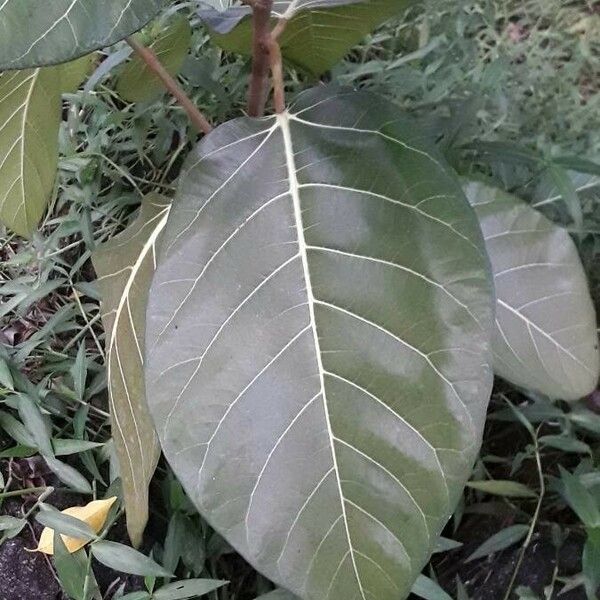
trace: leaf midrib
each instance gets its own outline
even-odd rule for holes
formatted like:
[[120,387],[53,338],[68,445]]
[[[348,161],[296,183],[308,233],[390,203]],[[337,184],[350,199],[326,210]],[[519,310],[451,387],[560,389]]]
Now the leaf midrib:
[[338,490],[342,516],[354,572],[358,583],[362,599],[366,600],[365,594],[356,563],[356,559],[349,528],[344,497],[335,447],[335,437],[332,429],[325,385],[324,374],[325,370],[323,365],[314,309],[315,301],[308,262],[307,249],[300,197],[300,188],[297,173],[290,123],[290,116],[288,112],[277,115],[277,122],[282,132],[290,187],[289,191],[293,201],[295,223],[306,288],[310,319],[310,323],[313,336],[322,398],[336,481]]
[[[149,238],[144,244],[132,268],[122,293],[116,310],[108,348],[107,373],[107,380],[111,382],[113,351],[115,351],[124,388],[127,390],[126,379],[120,366],[120,358],[118,352],[117,338],[119,322],[125,306],[128,302],[129,294],[140,268],[148,254],[154,247],[159,236],[166,224],[170,209],[170,205],[158,214],[159,221]],[[113,396],[112,388],[109,384],[109,395],[112,417],[119,430],[121,437],[125,439],[123,430],[119,422]],[[141,455],[145,455],[134,410],[127,392],[127,398],[135,426]],[[129,459],[131,473],[135,473],[133,462],[126,443],[125,450]],[[133,476],[133,481],[136,495],[140,496],[137,478]]]

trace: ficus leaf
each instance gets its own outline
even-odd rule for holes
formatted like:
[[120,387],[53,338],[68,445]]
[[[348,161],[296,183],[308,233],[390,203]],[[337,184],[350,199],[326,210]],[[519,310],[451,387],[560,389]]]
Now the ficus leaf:
[[[273,2],[273,20],[283,16],[287,21],[287,26],[279,40],[284,58],[294,65],[315,75],[319,75],[333,66],[355,45],[376,27],[391,17],[401,14],[414,0],[281,0]],[[215,42],[226,50],[243,54],[251,54],[252,44],[251,9],[242,7],[232,0],[204,0],[205,9],[200,10],[200,16],[213,29]]]
[[[58,163],[58,136],[61,118],[61,93],[74,91],[85,76],[90,64],[90,57],[84,58],[55,67],[4,72],[0,74],[0,220],[17,234],[27,237],[32,234],[44,212],[53,191]],[[4,42],[0,33],[0,48]]]
[[577,399],[595,390],[600,371],[596,317],[585,273],[575,245],[566,231],[552,223],[541,214],[513,196],[479,182],[465,183],[465,191],[479,218],[494,274],[497,301],[496,328],[493,343],[495,371],[501,376],[518,385],[541,392],[551,397],[569,400]]
[[[176,15],[171,23],[161,31],[157,37],[149,44],[149,48],[154,52],[164,68],[173,76],[179,72],[189,49],[191,38],[191,27],[188,19],[181,15]],[[131,61],[127,63],[121,71],[117,79],[116,90],[125,100],[132,102],[143,102],[151,99],[164,88],[162,83],[139,56],[134,55]]]
[[266,576],[306,600],[397,600],[406,596],[430,554],[470,472],[479,445],[491,384],[489,344],[493,303],[491,283],[479,227],[457,183],[436,152],[425,145],[415,123],[379,96],[321,87],[301,95],[290,112],[262,120],[237,119],[207,135],[189,159],[165,229],[147,310],[146,371],[148,402],[165,454],[188,494],[214,528]]
[[61,116],[61,85],[59,68],[49,68],[7,72],[0,74],[0,219],[11,229],[19,235],[28,236],[35,230],[53,190],[58,160],[58,134]]
[[134,546],[139,545],[148,517],[148,487],[160,455],[160,448],[146,404],[143,375],[145,314],[148,290],[155,266],[156,246],[167,219],[170,207],[168,199],[152,193],[143,200],[139,217],[129,228],[94,251],[93,263],[98,275],[98,284],[102,298],[103,322],[106,330],[107,372],[113,437],[120,468],[129,535]]
[[100,0],[53,0],[49,2],[38,0],[6,0],[0,4],[0,69],[21,69],[65,62],[101,48],[111,45],[141,28],[156,15],[164,4],[164,0],[112,0],[108,2]]
[[[82,522],[80,535],[87,533],[87,537],[74,537],[62,534],[62,539],[69,553],[75,552],[84,546],[91,538],[90,534],[98,533],[102,528],[107,518],[110,509],[116,500],[116,496],[106,499],[93,501],[84,506],[70,507],[56,514],[74,518]],[[50,555],[54,554],[54,530],[47,525],[42,532],[36,550]],[[44,523],[51,523],[62,530],[69,527],[70,521],[65,519],[61,522],[53,513],[47,512],[40,515],[40,521]],[[70,534],[77,535],[78,531],[71,526]]]

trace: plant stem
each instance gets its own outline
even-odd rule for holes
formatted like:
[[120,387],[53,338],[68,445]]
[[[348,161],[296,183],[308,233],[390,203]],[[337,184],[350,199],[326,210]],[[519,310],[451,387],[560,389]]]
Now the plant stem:
[[275,111],[279,114],[285,112],[285,91],[281,50],[278,42],[275,37],[272,36],[270,44],[270,59],[273,83],[274,97],[274,105]]
[[3,499],[31,494],[43,493],[49,490],[53,491],[53,488],[45,486],[43,487],[36,487],[21,489],[0,493],[0,498]]
[[253,10],[252,24],[253,30],[253,50],[252,71],[250,83],[248,112],[251,117],[262,117],[264,113],[267,96],[267,81],[271,60],[270,56],[271,52],[272,42],[270,27],[270,23],[273,0],[246,0],[246,4],[250,5]]
[[185,110],[196,129],[207,134],[211,132],[213,127],[175,80],[167,71],[160,62],[152,49],[146,47],[131,36],[127,38],[127,42],[146,64],[151,71],[159,78],[168,91],[179,103]]

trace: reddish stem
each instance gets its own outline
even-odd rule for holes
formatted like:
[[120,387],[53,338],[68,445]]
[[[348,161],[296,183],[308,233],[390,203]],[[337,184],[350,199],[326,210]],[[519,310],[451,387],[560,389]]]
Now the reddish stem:
[[175,80],[168,72],[160,62],[152,49],[148,48],[143,45],[132,36],[126,39],[128,43],[149,68],[161,81],[170,94],[174,97],[185,110],[196,129],[207,134],[211,132],[213,127]]
[[270,64],[271,42],[270,22],[273,0],[249,0],[245,2],[253,7],[252,23],[253,29],[253,52],[252,71],[250,84],[248,112],[252,117],[262,117],[264,113],[267,96],[267,82]]

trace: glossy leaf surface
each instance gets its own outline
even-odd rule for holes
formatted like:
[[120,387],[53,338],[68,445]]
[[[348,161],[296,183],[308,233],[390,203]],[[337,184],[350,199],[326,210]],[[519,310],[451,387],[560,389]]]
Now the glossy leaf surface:
[[[401,14],[412,0],[283,0],[274,2],[273,10],[274,18],[285,17],[288,21],[287,27],[279,40],[284,58],[291,63],[315,75],[322,73],[333,66],[355,45],[380,24],[392,17]],[[205,0],[203,4],[211,7],[200,11],[201,18],[215,31],[214,40],[226,50],[250,55],[252,34],[250,15],[250,9],[229,0]]]
[[170,206],[166,198],[153,194],[144,199],[139,217],[132,226],[100,247],[94,254],[93,261],[98,277],[98,283],[102,298],[103,322],[106,330],[107,372],[113,437],[119,464],[126,510],[128,531],[134,545],[139,544],[148,518],[148,487],[160,455],[160,448],[147,407],[143,377],[145,314],[148,291],[155,266],[156,246],[166,222]]
[[497,299],[496,328],[493,344],[495,371],[501,376],[518,385],[541,392],[551,397],[569,400],[577,399],[595,390],[600,370],[596,317],[585,274],[576,247],[567,232],[515,197],[481,183],[471,182],[465,186],[466,192],[479,217],[494,274]]
[[0,3],[0,69],[21,69],[65,62],[88,53],[93,50],[111,45],[141,28],[156,15],[164,4],[164,0],[113,0],[109,2],[98,0],[5,0]]
[[491,284],[478,225],[458,185],[435,152],[424,145],[415,124],[378,96],[322,88],[303,94],[290,113],[261,120],[239,119],[221,126],[201,142],[189,160],[164,233],[147,311],[146,370],[148,402],[165,454],[191,498],[213,526],[263,574],[305,599],[356,600],[394,600],[406,596],[433,548],[469,474],[480,440],[491,383],[488,343],[492,324]]

